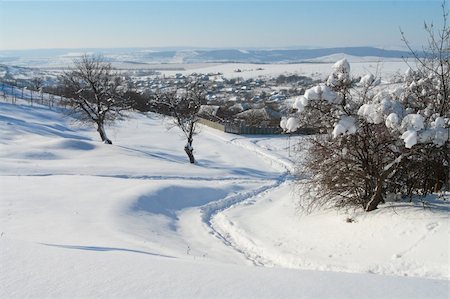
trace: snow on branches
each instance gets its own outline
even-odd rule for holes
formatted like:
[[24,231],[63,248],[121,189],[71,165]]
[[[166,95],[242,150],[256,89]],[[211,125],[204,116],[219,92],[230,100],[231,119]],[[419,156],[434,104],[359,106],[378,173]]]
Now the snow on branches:
[[[429,94],[436,94],[435,88],[440,84],[434,84],[435,78],[430,74],[424,76],[410,69],[406,71],[404,84],[390,89],[380,89],[376,91],[365,93],[363,98],[358,96],[358,88],[373,88],[380,82],[371,74],[362,77],[357,85],[352,83],[350,76],[350,64],[344,59],[335,63],[325,84],[321,84],[306,90],[304,95],[297,98],[292,106],[298,111],[299,124],[316,110],[315,117],[326,121],[321,123],[323,127],[328,128],[334,138],[343,135],[356,133],[361,122],[373,124],[384,124],[397,139],[403,139],[405,148],[410,148],[419,143],[431,143],[437,146],[442,146],[449,139],[444,130],[450,124],[448,116],[441,115],[439,109],[439,100],[434,101],[430,100]],[[427,104],[420,100],[427,96]],[[318,111],[323,115],[317,115]]]
[[[437,96],[434,76],[409,69],[405,74],[404,83],[390,86],[380,86],[380,79],[369,74],[356,81],[351,76],[349,63],[344,59],[335,63],[326,82],[310,88],[293,102],[293,107],[297,111],[296,115],[282,120],[281,125],[286,132],[292,132],[301,126],[319,128],[324,135],[317,136],[313,142],[307,167],[313,174],[312,182],[320,188],[319,197],[326,199],[333,198],[338,206],[361,205],[367,212],[376,209],[388,190],[401,193],[419,189],[410,176],[421,176],[417,181],[423,182],[422,189],[429,190],[430,180],[426,175],[415,172],[415,168],[426,168],[430,165],[438,165],[445,160],[444,146],[448,143],[449,109],[442,109],[441,97]],[[442,183],[442,175],[436,172],[432,176]],[[441,167],[433,167],[440,171]]]
[[[314,201],[320,206],[331,202],[340,207],[360,205],[367,211],[373,211],[391,193],[410,197],[414,194],[424,194],[441,190],[445,184],[450,188],[449,173],[450,156],[449,143],[450,109],[450,32],[447,22],[448,13],[443,5],[443,28],[436,32],[431,24],[425,26],[429,39],[428,47],[420,54],[413,51],[402,33],[403,39],[414,57],[415,67],[410,67],[396,84],[381,84],[381,80],[372,74],[368,74],[359,78],[352,78],[348,61],[343,59],[335,63],[326,81],[305,91],[304,95],[297,98],[293,105],[299,126],[317,129],[321,134],[314,137],[305,162],[306,169],[311,173],[311,192],[315,194]],[[283,125],[287,128],[287,119]]]

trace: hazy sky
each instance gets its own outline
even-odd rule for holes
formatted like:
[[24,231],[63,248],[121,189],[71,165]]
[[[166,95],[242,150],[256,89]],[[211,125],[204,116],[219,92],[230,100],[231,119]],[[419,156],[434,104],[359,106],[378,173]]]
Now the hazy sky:
[[420,45],[426,42],[423,27],[423,21],[440,22],[442,13],[440,6],[441,2],[436,0],[420,1],[303,1],[299,0],[283,1],[188,1],[154,1],[150,0],[132,1],[10,1],[0,0],[0,49],[71,48],[140,47],[280,47],[311,46],[316,47],[351,46],[377,46],[387,48],[401,46],[399,28],[403,28],[412,44]]

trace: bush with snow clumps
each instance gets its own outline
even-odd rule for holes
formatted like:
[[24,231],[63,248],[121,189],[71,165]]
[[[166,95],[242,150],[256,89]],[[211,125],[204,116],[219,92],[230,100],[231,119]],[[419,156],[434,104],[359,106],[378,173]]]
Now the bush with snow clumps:
[[[351,79],[349,63],[345,59],[336,62],[325,84],[321,84],[306,90],[304,95],[296,99],[293,106],[298,112],[296,126],[315,126],[323,131],[326,135],[317,136],[310,149],[310,158],[306,163],[313,176],[314,192],[324,200],[333,199],[338,206],[361,205],[367,211],[375,210],[382,201],[387,190],[394,192],[406,192],[404,186],[409,184],[408,175],[419,175],[411,171],[415,165],[425,165],[438,164],[448,156],[442,154],[448,143],[449,109],[439,110],[439,99],[431,100],[424,106],[416,96],[429,98],[431,88],[427,85],[435,77],[408,69],[405,75],[405,84],[391,89],[374,88],[380,81],[371,74],[362,77],[358,82]],[[430,179],[422,175],[421,181],[426,185]],[[417,187],[411,183],[408,192]],[[436,176],[442,176],[435,171]]]

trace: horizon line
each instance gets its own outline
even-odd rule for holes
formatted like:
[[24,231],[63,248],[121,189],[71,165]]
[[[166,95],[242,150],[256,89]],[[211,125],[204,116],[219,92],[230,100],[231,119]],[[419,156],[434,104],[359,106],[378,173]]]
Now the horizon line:
[[29,51],[52,50],[125,50],[130,49],[143,50],[147,49],[164,50],[225,50],[295,50],[307,50],[330,49],[359,48],[373,48],[383,50],[403,51],[404,50],[408,51],[407,46],[394,45],[388,46],[366,45],[333,46],[322,46],[299,45],[295,46],[228,46],[224,47],[210,46],[143,46],[105,47],[60,47],[38,48],[23,48],[19,49],[15,48],[9,49],[0,49],[0,52],[17,51]]

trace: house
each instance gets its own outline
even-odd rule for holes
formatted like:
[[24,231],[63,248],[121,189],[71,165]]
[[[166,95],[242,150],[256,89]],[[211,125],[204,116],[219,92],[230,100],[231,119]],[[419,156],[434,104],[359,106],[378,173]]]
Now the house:
[[259,126],[267,126],[278,125],[279,121],[281,118],[281,114],[278,112],[266,107],[261,108],[253,108],[239,113],[235,115],[235,118],[242,120],[248,125]]

